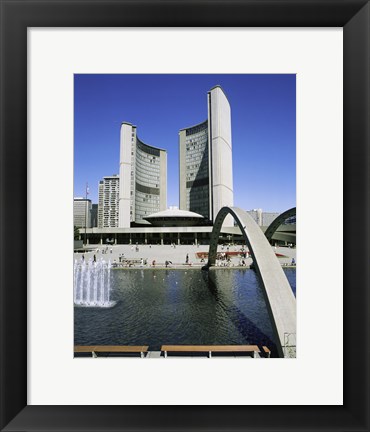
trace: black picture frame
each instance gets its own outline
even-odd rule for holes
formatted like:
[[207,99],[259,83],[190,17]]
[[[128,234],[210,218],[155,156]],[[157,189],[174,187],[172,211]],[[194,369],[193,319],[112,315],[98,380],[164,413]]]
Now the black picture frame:
[[[0,0],[1,10],[1,162],[0,247],[1,282],[0,425],[1,431],[106,431],[255,431],[299,430],[306,431],[369,431],[369,267],[369,95],[369,36],[370,10],[368,1],[358,0],[259,0],[140,1],[34,0]],[[343,27],[344,45],[344,216],[343,250],[345,254],[344,289],[344,406],[27,406],[27,399],[27,171],[27,27],[178,27]],[[336,348],[331,345],[328,337],[328,351],[317,355],[331,356],[336,361]],[[319,213],[325,221],[325,209],[317,209]],[[330,215],[322,236],[330,228]]]

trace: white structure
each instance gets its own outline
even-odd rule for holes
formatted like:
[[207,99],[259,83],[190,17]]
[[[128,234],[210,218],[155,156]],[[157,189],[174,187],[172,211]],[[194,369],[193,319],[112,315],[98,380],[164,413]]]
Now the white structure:
[[258,226],[262,226],[262,209],[253,209],[246,212],[253,218],[253,219],[257,224]]
[[262,209],[255,209],[247,211],[247,212],[259,226],[263,226],[268,227],[280,214],[281,213],[273,212],[263,212]]
[[[231,208],[225,207],[217,216],[214,224],[210,242],[208,267],[214,266],[216,260],[218,240],[223,220],[229,213],[237,223],[252,256],[253,264],[256,269],[266,295],[266,302],[272,325],[273,330],[277,336],[277,347],[280,357],[296,357],[295,341],[296,337],[296,300],[288,281],[278,260],[265,235],[248,213],[236,207]],[[291,346],[286,348],[287,342]]]
[[281,213],[273,212],[263,212],[262,222],[262,226],[268,227],[280,214]]
[[154,226],[161,226],[165,227],[172,226],[181,226],[183,227],[188,226],[192,226],[201,225],[205,218],[201,215],[193,212],[183,210],[179,210],[177,206],[170,206],[167,210],[155,213],[150,215],[144,218]]
[[74,226],[81,228],[91,228],[91,209],[92,207],[91,200],[80,197],[75,197],[74,200],[73,212],[74,218]]
[[137,137],[136,126],[126,122],[121,124],[120,145],[120,171],[119,175],[120,179],[119,208],[119,228],[128,228],[133,222],[138,224],[145,223],[144,218],[149,215],[166,209],[167,203],[167,154],[165,150],[150,146],[144,143]]
[[[233,206],[232,144],[231,137],[231,112],[229,103],[225,94],[220,86],[216,86],[207,93],[208,107],[208,119],[204,122],[194,126],[179,130],[180,180],[180,209],[196,212],[202,215],[211,222],[214,221],[220,209],[225,206]],[[224,223],[227,226],[233,226],[233,220],[231,216],[227,216]]]
[[102,181],[100,181],[99,186],[98,220],[98,227],[101,228],[118,227],[119,213],[119,192],[120,180],[118,175],[104,177]]

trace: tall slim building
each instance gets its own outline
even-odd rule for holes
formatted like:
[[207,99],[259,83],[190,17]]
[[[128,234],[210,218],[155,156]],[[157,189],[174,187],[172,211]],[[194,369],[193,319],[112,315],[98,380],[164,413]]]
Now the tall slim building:
[[102,179],[99,183],[98,190],[98,228],[102,228],[103,226],[103,217],[104,199],[104,192],[103,194],[104,188],[104,182]]
[[121,124],[120,143],[120,182],[119,205],[119,227],[125,228],[130,227],[131,223],[145,223],[144,217],[149,215],[166,209],[167,203],[167,151],[154,147],[144,143],[137,137],[137,127],[129,123],[125,122]]
[[91,200],[81,197],[75,197],[74,200],[73,212],[74,218],[74,226],[81,228],[91,228],[91,206],[92,208]]
[[92,204],[91,215],[91,227],[98,227],[98,204]]
[[[202,123],[179,130],[179,141],[180,209],[199,213],[213,223],[220,209],[225,206],[233,206],[232,146],[231,137],[231,112],[229,103],[225,94],[220,86],[216,86],[207,93],[208,111],[208,119]],[[225,225],[233,225],[233,218],[229,215],[225,220]]]
[[119,189],[120,183],[118,174],[111,176],[105,176],[102,181],[99,182],[99,189],[98,218],[98,228],[114,227],[118,227],[119,215]]

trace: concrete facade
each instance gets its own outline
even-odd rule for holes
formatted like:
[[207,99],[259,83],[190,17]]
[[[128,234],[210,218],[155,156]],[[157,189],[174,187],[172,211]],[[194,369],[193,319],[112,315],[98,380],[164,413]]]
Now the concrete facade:
[[[220,86],[216,86],[207,93],[208,117],[206,121],[179,131],[179,178],[180,209],[199,213],[211,222],[213,222],[220,209],[225,206],[233,206],[232,146],[231,141],[231,111],[229,103],[225,94]],[[225,225],[233,225],[232,218],[226,218]]]
[[[106,244],[106,239],[113,240],[114,244],[154,244],[208,244],[212,231],[212,227],[208,226],[199,226],[195,227],[191,226],[175,226],[159,227],[148,225],[148,227],[126,228],[93,228],[87,229],[87,240],[90,245],[101,244]],[[228,239],[225,234],[225,241],[228,241]]]
[[119,171],[120,181],[119,204],[119,227],[130,227],[131,218],[133,205],[131,199],[131,190],[132,192],[134,187],[133,176],[133,168],[132,166],[134,161],[131,154],[134,150],[133,139],[133,126],[128,123],[122,123],[120,134],[120,158]]
[[281,213],[275,212],[265,212],[264,213],[262,209],[255,209],[247,211],[247,212],[259,226],[261,226],[268,227],[280,214]]
[[142,142],[137,136],[136,126],[126,122],[121,124],[120,143],[120,156],[119,219],[119,228],[129,228],[132,223],[145,223],[144,217],[156,212],[166,209],[167,201],[167,155],[166,151],[149,145]]
[[[211,194],[210,206],[212,210],[212,221],[214,221],[220,210],[225,206],[233,206],[233,184],[232,161],[231,121],[231,111],[229,102],[225,94],[220,86],[216,86],[208,92],[208,108],[210,152]],[[228,226],[233,226],[233,221],[232,217],[227,217],[223,223]]]

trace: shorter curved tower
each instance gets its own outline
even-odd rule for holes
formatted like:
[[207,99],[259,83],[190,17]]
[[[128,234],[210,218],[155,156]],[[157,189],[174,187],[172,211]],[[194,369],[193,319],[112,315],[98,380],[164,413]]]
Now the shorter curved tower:
[[167,203],[167,151],[146,144],[137,137],[136,126],[126,122],[121,124],[120,151],[120,181],[119,204],[119,228],[129,228],[132,223],[145,223],[144,218],[149,215],[166,209]]

